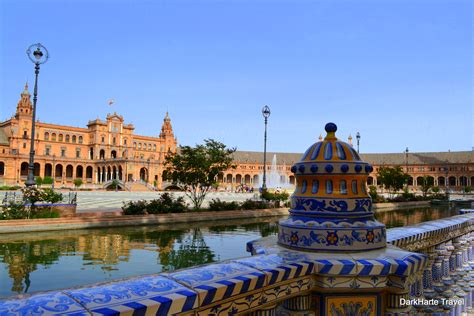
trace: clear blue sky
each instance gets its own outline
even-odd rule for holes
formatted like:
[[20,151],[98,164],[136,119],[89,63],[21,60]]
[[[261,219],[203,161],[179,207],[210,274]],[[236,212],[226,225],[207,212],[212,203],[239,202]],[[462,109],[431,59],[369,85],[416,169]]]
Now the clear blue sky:
[[[344,139],[361,131],[361,152],[401,152],[408,146],[411,152],[459,150],[471,150],[473,143],[473,8],[470,0],[274,1],[139,1],[86,0],[48,1],[0,0],[0,119],[4,120],[13,114],[25,81],[33,82],[33,66],[24,52],[30,44],[40,42],[50,50],[51,59],[41,68],[37,117],[42,121],[85,127],[88,121],[115,111],[134,124],[138,134],[158,135],[165,112],[169,110],[176,136],[181,144],[192,145],[210,137],[242,150],[263,150],[263,120],[260,110],[267,103],[272,109],[268,130],[268,151],[303,152],[322,132],[326,122],[333,121],[339,126],[338,137]],[[109,98],[117,100],[111,108],[106,104]]]

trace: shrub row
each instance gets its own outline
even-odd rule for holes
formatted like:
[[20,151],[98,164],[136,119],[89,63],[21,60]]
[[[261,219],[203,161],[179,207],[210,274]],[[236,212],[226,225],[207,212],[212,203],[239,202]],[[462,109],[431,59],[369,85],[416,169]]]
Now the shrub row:
[[[189,211],[188,206],[185,202],[183,197],[174,198],[170,193],[165,193],[160,196],[160,198],[149,201],[144,200],[124,202],[122,208],[124,215],[139,215],[154,214],[175,213],[179,213]],[[213,199],[209,204],[208,210],[212,211],[241,210],[264,209],[273,207],[275,203],[273,202],[262,200],[263,201],[249,199],[243,202],[236,202],[234,201],[230,202],[222,201],[219,199]]]
[[21,188],[20,186],[0,186],[0,190],[5,191],[12,191],[17,190]]
[[212,211],[238,210],[242,209],[243,210],[262,209],[271,208],[273,204],[266,201],[253,200],[249,199],[243,202],[238,202],[234,201],[230,202],[221,201],[220,199],[213,199],[209,204],[209,210]]
[[45,218],[57,218],[61,215],[57,212],[59,211],[54,210],[50,207],[46,206],[47,207],[40,207],[34,206],[28,207],[23,204],[18,204],[10,203],[12,204],[0,206],[0,220],[22,219]]
[[124,202],[122,208],[124,215],[137,215],[154,214],[175,213],[179,213],[183,212],[187,210],[187,206],[185,202],[183,197],[174,198],[173,196],[168,193],[164,193],[157,199],[149,201],[144,200]]

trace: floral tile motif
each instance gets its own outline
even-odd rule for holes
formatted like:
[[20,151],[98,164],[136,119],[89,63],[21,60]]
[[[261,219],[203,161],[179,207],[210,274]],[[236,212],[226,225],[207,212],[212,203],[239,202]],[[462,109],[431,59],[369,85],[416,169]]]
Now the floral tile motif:
[[327,296],[325,304],[327,310],[325,314],[329,315],[340,316],[347,316],[351,315],[364,316],[376,316],[379,308],[376,296]]
[[309,276],[304,278],[276,286],[271,288],[263,290],[263,296],[261,300],[260,304],[264,304],[284,297],[291,296],[301,293],[309,291],[313,286],[313,282]]
[[314,278],[314,283],[318,288],[325,289],[332,289],[336,288],[357,290],[358,289],[366,289],[368,288],[373,289],[378,288],[382,288],[386,287],[388,280],[388,276],[368,276],[364,277],[358,276],[318,276]]
[[173,279],[190,286],[199,294],[199,298],[200,306],[204,306],[219,300],[225,299],[233,296],[259,289],[266,285],[266,273],[260,271],[245,265],[234,262],[227,262],[225,263],[213,264],[197,268],[185,270],[165,275]]
[[160,276],[148,276],[140,278],[93,287],[74,290],[70,290],[65,292],[86,307],[92,312],[97,315],[119,315],[132,314],[136,313],[141,314],[165,315],[188,311],[198,306],[197,293],[189,289],[170,279]]
[[85,308],[63,293],[57,292],[51,292],[53,293],[39,294],[23,299],[0,301],[0,315],[5,316],[28,316],[33,315],[37,316],[44,315],[90,315]]

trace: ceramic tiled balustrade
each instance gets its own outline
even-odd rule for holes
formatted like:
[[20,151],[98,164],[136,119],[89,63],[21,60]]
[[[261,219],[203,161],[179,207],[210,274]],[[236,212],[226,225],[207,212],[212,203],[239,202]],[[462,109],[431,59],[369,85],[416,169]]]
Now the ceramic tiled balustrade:
[[[390,245],[385,249],[355,254],[305,253],[283,248],[264,247],[264,243],[273,244],[276,237],[270,237],[248,245],[249,249],[255,256],[202,266],[163,274],[147,276],[82,288],[45,293],[0,302],[0,315],[170,315],[174,314],[191,315],[233,315],[240,314],[261,315],[274,315],[277,306],[282,305],[291,308],[292,304],[305,305],[305,298],[311,291],[323,293],[327,290],[349,285],[355,290],[362,290],[386,287],[403,287],[403,283],[410,278],[419,278],[411,282],[411,295],[418,297],[440,297],[463,298],[466,302],[459,311],[471,312],[474,266],[474,212],[449,218],[423,223],[415,226],[389,229],[386,234]],[[414,306],[419,313],[438,313],[443,316],[457,307],[445,306]],[[398,247],[418,253],[400,259]],[[371,252],[376,259],[370,260]]]

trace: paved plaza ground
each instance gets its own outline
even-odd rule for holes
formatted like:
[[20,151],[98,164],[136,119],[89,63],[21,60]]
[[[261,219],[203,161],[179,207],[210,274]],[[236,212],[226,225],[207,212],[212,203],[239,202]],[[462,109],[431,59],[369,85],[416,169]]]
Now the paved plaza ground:
[[[79,191],[77,195],[77,212],[95,212],[116,211],[121,209],[123,202],[141,200],[150,200],[158,198],[163,192],[131,192],[117,191],[119,192],[111,191]],[[241,193],[219,192],[209,192],[202,206],[207,207],[210,200],[218,198],[224,201],[244,201],[251,198],[258,197],[258,193]],[[172,192],[170,193],[176,197],[185,196],[183,192]],[[191,204],[189,199],[185,197],[186,201]]]

